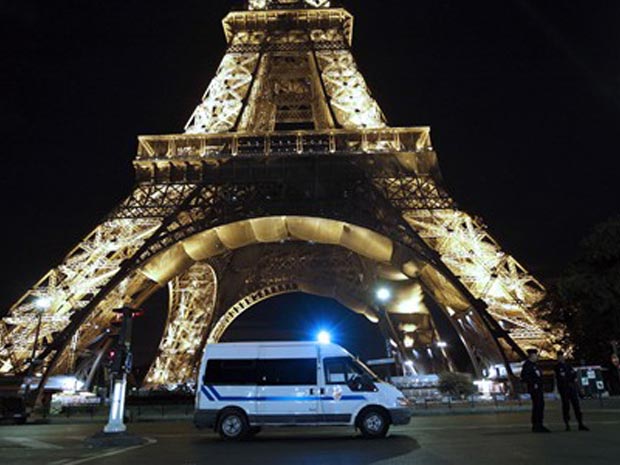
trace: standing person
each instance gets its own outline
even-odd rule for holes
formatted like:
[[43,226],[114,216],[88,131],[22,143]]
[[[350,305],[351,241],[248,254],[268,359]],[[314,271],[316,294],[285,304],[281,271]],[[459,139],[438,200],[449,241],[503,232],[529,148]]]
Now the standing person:
[[537,364],[538,358],[538,351],[535,349],[527,349],[528,359],[523,363],[521,374],[521,380],[527,384],[527,388],[532,400],[532,431],[536,433],[548,433],[551,431],[543,425],[544,413],[544,395],[542,373]]
[[620,395],[620,358],[615,353],[611,355],[610,361],[607,367],[607,381],[609,393],[613,396]]
[[579,393],[577,382],[577,373],[566,361],[564,353],[560,350],[557,355],[557,363],[554,368],[557,388],[561,398],[563,418],[566,426],[566,431],[570,431],[570,405],[572,404],[574,413],[578,423],[580,431],[590,431],[583,423],[583,417],[580,406]]

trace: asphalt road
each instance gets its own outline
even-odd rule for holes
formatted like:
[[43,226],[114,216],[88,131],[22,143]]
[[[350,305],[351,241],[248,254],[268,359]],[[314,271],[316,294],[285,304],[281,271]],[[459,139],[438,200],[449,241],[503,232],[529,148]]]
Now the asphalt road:
[[130,448],[94,449],[85,447],[81,441],[101,427],[94,424],[0,426],[0,463],[4,465],[41,464],[59,465],[104,464],[158,465],[163,464],[186,465],[211,464],[220,465],[277,465],[281,464],[310,465],[368,465],[373,464],[468,465],[503,464],[588,465],[617,463],[620,456],[620,410],[591,410],[586,413],[591,432],[564,432],[557,410],[548,412],[548,424],[555,432],[551,434],[532,434],[529,430],[527,413],[415,417],[409,426],[392,428],[390,436],[383,440],[366,441],[348,429],[332,428],[326,429],[306,428],[265,430],[252,441],[237,443],[222,442],[215,434],[196,431],[189,422],[141,423],[130,425],[130,430],[149,439],[149,444]]

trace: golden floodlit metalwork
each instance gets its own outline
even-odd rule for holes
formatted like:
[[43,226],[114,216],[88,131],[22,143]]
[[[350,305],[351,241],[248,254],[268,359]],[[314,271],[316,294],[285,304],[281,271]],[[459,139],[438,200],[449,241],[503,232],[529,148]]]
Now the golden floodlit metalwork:
[[[439,354],[445,367],[483,374],[495,366],[518,360],[526,347],[537,346],[548,356],[553,352],[553,335],[544,332],[532,309],[545,293],[544,287],[494,241],[483,224],[460,209],[444,188],[428,127],[391,128],[358,68],[351,52],[353,16],[325,0],[251,0],[245,10],[231,12],[223,21],[228,49],[213,79],[182,134],[140,137],[135,167],[137,182],[134,192],[13,306],[0,323],[0,374],[18,374],[33,369],[45,377],[53,373],[78,372],[90,379],[101,357],[93,355],[92,342],[113,323],[115,307],[141,307],[157,290],[168,287],[170,311],[158,353],[145,381],[151,386],[168,385],[192,381],[203,345],[218,341],[238,316],[258,302],[279,294],[301,291],[335,298],[347,307],[388,328],[393,345],[402,357],[412,359],[418,371],[430,370],[425,355],[443,337],[436,318],[447,321],[470,359],[466,367],[458,367],[443,347]],[[373,297],[379,283],[392,289],[393,299],[385,304],[386,316]],[[39,317],[41,330],[35,343]]]

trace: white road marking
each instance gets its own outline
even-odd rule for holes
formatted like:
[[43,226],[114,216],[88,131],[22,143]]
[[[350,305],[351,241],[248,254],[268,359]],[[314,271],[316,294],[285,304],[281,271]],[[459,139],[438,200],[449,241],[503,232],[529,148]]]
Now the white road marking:
[[113,456],[125,453],[134,450],[145,447],[154,444],[158,441],[150,438],[146,438],[147,442],[146,444],[138,445],[124,448],[120,449],[114,449],[107,452],[102,453],[93,455],[79,459],[62,463],[62,465],[78,465],[89,462]]
[[63,447],[57,445],[31,438],[25,437],[5,437],[4,440],[10,442],[17,444],[25,448],[34,449],[52,449],[54,450],[63,449]]

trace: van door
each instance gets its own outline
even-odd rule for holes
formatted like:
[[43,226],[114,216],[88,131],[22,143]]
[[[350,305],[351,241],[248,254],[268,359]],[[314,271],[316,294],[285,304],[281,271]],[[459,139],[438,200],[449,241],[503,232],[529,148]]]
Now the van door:
[[352,419],[352,415],[369,402],[369,398],[377,389],[372,382],[368,382],[370,376],[350,357],[327,357],[322,360],[324,383],[322,402],[321,408],[326,422],[333,423],[349,423]]
[[263,346],[259,348],[259,358],[257,362],[258,383],[257,396],[257,423],[268,424],[304,424],[320,422],[320,398],[317,381],[317,350],[315,345],[301,346]]

